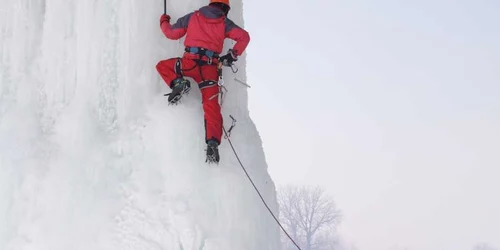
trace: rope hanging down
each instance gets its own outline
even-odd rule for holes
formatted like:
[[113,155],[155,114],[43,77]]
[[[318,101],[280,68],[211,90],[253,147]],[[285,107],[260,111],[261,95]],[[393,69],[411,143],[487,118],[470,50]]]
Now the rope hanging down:
[[301,250],[301,249],[298,245],[288,233],[284,228],[275,215],[269,207],[267,203],[254,183],[252,179],[249,175],[246,169],[242,163],[233,145],[231,140],[228,135],[228,133],[224,127],[223,126],[223,130],[230,145],[241,167],[245,173],[247,177],[253,186],[263,203],[269,212],[280,227],[287,236],[297,248],[297,249]]
[[[269,212],[274,219],[286,235],[297,248],[298,250],[302,250],[285,229],[270,208],[253,181],[240,159],[234,147],[230,138],[230,134],[235,125],[236,121],[232,115],[229,115],[233,122],[228,132],[222,125],[225,137],[228,141],[233,152],[239,163],[241,167],[245,173],[248,179],[259,196],[262,202]],[[225,89],[224,82],[222,74],[222,63],[218,63],[218,71],[219,77],[218,81],[219,89],[221,95],[223,94],[223,89]],[[236,79],[236,78],[234,79],[250,88],[250,86],[243,82]],[[231,65],[231,68],[234,73],[238,72],[238,69],[234,70],[233,65]],[[223,99],[221,96],[220,100],[221,107]]]

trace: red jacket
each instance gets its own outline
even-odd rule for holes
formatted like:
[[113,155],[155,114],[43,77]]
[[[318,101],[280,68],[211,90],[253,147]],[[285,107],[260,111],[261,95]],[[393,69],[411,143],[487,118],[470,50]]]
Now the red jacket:
[[[181,39],[187,32],[187,34],[184,44],[187,47],[201,47],[215,52],[221,55],[225,37],[237,41],[233,48],[234,53],[239,56],[243,53],[250,41],[250,37],[248,32],[238,26],[223,14],[222,10],[211,6],[205,6],[178,19],[176,23],[172,25],[167,22],[161,23],[161,28],[166,37],[173,40]],[[189,53],[184,55],[189,57]]]

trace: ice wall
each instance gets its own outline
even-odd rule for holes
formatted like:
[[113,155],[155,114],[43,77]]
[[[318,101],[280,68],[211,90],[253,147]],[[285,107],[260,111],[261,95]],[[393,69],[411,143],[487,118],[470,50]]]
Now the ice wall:
[[[226,140],[220,147],[221,163],[218,167],[205,164],[203,116],[199,91],[195,86],[182,104],[174,107],[168,106],[162,94],[170,92],[154,70],[158,60],[181,55],[182,41],[168,41],[159,30],[159,18],[163,10],[163,1],[113,0],[86,1],[72,0],[1,0],[0,5],[0,249],[16,250],[119,249],[157,249],[252,250],[279,249],[279,230],[244,175]],[[236,75],[226,68],[224,73],[227,90],[223,110],[226,128],[230,125],[230,113],[239,121],[231,137],[247,169],[273,210],[277,212],[274,184],[269,176],[259,135],[249,116],[246,87],[234,81],[234,77],[245,81],[245,57],[236,62],[240,70]],[[205,4],[205,0],[168,0],[168,11],[173,20]],[[241,1],[232,0],[231,19],[243,26]],[[224,52],[234,43],[227,40]]]

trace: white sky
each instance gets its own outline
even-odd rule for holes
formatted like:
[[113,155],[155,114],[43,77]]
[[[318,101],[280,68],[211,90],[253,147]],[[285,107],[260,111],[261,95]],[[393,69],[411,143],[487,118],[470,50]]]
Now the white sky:
[[277,184],[301,182],[324,185],[333,195],[344,216],[341,233],[362,250],[379,250],[402,246],[412,249],[438,250],[445,249],[465,250],[482,241],[500,247],[500,27],[500,2],[495,0],[469,1],[462,0],[384,1],[359,0],[355,1],[320,0],[307,1],[287,0],[245,0],[245,26],[253,37],[248,51],[248,82],[253,86],[250,90],[250,112],[262,137],[271,174]]

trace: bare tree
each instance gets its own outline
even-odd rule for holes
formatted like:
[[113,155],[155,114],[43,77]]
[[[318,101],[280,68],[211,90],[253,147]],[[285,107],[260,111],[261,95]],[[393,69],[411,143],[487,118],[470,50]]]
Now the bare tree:
[[[289,185],[278,189],[278,201],[280,208],[280,218],[284,226],[297,243],[305,250],[331,250],[335,249],[336,243],[336,228],[340,220],[340,211],[336,209],[335,203],[331,197],[326,194],[324,189],[319,187]],[[293,249],[293,245],[290,244],[288,239],[284,237],[284,250]]]

